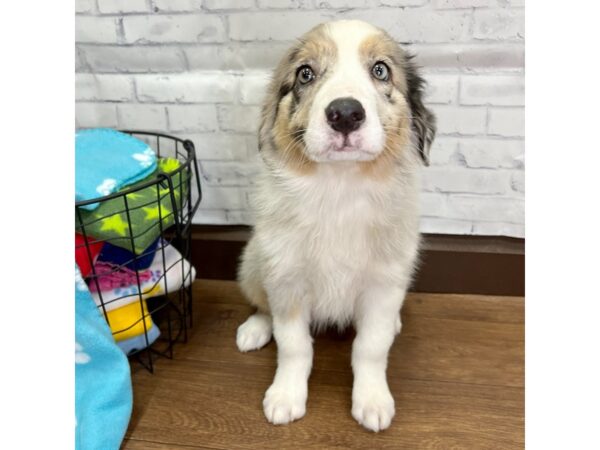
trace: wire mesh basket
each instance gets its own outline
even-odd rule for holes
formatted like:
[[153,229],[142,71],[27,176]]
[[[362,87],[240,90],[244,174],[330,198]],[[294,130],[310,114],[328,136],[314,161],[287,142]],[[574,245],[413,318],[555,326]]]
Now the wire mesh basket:
[[[117,342],[130,358],[136,360],[152,373],[155,359],[161,356],[173,359],[173,345],[179,341],[187,342],[188,328],[192,326],[192,282],[196,273],[191,263],[191,231],[192,219],[200,203],[202,194],[194,146],[192,142],[163,134],[141,131],[123,130],[127,133],[147,143],[156,152],[159,163],[157,172],[153,176],[110,195],[75,203],[76,251],[86,267],[85,278],[93,298],[106,319]],[[99,202],[98,207],[90,211],[83,207]],[[103,259],[104,254],[111,256]]]

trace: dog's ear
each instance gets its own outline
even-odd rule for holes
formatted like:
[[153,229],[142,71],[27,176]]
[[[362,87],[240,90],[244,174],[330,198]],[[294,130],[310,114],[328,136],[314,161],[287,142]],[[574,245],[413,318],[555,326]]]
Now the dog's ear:
[[420,155],[425,165],[429,165],[429,156],[430,148],[435,136],[436,130],[436,119],[433,113],[423,105],[423,101],[425,81],[419,74],[417,67],[412,60],[413,56],[411,55],[406,57],[405,70],[407,85],[407,98],[411,111],[413,132],[416,138],[416,145]]
[[268,146],[269,146],[271,133],[279,110],[279,105],[282,100],[293,88],[293,80],[290,79],[291,66],[299,50],[299,44],[297,44],[289,49],[279,63],[273,74],[263,103],[258,137],[259,143],[259,151]]

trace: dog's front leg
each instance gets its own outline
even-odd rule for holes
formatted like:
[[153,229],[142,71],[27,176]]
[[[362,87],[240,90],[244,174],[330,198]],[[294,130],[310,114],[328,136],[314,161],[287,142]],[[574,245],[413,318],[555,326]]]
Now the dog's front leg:
[[355,323],[357,334],[353,344],[352,357],[352,363],[354,378],[352,397],[352,415],[363,426],[373,431],[385,430],[390,424],[395,412],[394,400],[387,384],[386,373],[388,353],[396,334],[399,330],[398,322],[399,312],[405,293],[404,289],[388,288],[378,286],[366,290],[359,302],[356,312]]
[[264,412],[268,421],[274,424],[285,424],[305,416],[308,386],[307,385],[312,365],[313,352],[312,339],[310,332],[310,315],[308,310],[303,310],[299,307],[294,313],[278,314],[273,311],[273,333],[277,344],[278,354],[278,365],[273,383],[266,392],[263,402]]

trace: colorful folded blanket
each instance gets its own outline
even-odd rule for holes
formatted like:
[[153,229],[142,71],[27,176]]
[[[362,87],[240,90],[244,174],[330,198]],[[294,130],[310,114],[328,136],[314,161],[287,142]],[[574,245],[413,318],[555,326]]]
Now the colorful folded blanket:
[[145,299],[142,299],[119,308],[107,312],[108,322],[115,341],[119,342],[128,339],[141,335],[150,330],[154,325]]
[[[183,287],[187,287],[195,280],[196,272],[194,268],[172,245],[161,239],[152,264],[144,273],[149,274],[149,278],[144,275],[145,281],[140,281],[141,297],[145,299],[176,291]],[[106,290],[94,291],[90,292],[97,306],[103,305],[107,312],[135,302],[139,304],[140,290],[136,282],[125,286],[121,286]],[[97,282],[93,279],[89,279],[90,286]]]
[[[126,195],[129,213],[129,223],[124,198],[120,197],[105,201],[94,211],[88,211],[81,209],[76,213],[76,232],[84,226],[87,235],[91,236],[140,255],[161,235],[161,223],[163,230],[175,223],[174,210],[167,181],[144,188]],[[175,206],[180,209],[188,193],[188,171],[180,171],[172,177]],[[172,158],[163,158],[158,161],[158,171],[145,180],[139,181],[139,185],[157,177],[159,173],[170,174],[179,168],[181,163],[177,160]],[[135,184],[129,188],[135,188]],[[78,216],[81,215],[81,223]]]
[[[91,271],[93,264],[99,256],[103,247],[103,242],[88,238],[86,239],[80,234],[76,233],[75,236],[75,259],[78,266],[83,277],[87,277]],[[86,245],[86,241],[87,239],[87,248]],[[88,248],[89,250],[89,256],[88,253]]]
[[76,420],[75,437],[75,450],[118,450],[125,434],[132,410],[133,399],[129,364],[122,350],[116,345],[106,322],[91,297],[78,269],[76,267],[75,276],[75,413]]
[[[135,352],[142,350],[148,346],[152,345],[156,341],[160,335],[160,331],[156,325],[148,330],[146,335],[143,334],[124,340],[117,342],[117,344],[126,355],[129,355]],[[147,342],[146,340],[146,336],[147,334]]]
[[99,287],[99,291],[107,291],[119,288],[124,288],[137,283],[138,277],[141,283],[152,279],[152,274],[149,270],[141,271],[143,270],[135,271],[122,266],[113,264],[98,260],[94,265],[94,275],[92,275],[92,281],[89,282],[89,287],[91,292],[97,292]]
[[[81,130],[76,133],[75,146],[75,201],[89,200],[111,194],[126,186],[145,178],[156,170],[156,154],[146,143],[127,134],[110,129],[99,128]],[[100,203],[93,203],[82,208],[93,211]]]
[[136,255],[130,251],[118,246],[113,245],[108,242],[106,242],[99,254],[97,259],[98,263],[103,262],[118,265],[131,270],[142,270],[146,269],[151,265],[155,255],[156,248],[159,242],[160,238],[157,238],[153,243],[135,258]]

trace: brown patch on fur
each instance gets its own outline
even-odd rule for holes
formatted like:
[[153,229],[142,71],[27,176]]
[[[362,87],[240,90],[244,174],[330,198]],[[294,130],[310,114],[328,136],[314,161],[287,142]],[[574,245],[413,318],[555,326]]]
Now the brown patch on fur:
[[378,179],[383,179],[391,176],[394,171],[395,163],[400,157],[402,152],[406,150],[410,144],[410,120],[407,113],[405,116],[398,119],[397,131],[385,130],[386,138],[384,149],[377,158],[371,161],[360,162],[360,170],[366,176]]
[[375,160],[360,163],[361,172],[367,176],[375,178],[384,178],[392,174],[395,163],[400,157],[402,152],[410,145],[411,112],[404,97],[407,89],[406,79],[403,65],[405,56],[402,50],[386,33],[382,32],[366,38],[360,45],[359,53],[367,71],[370,71],[372,66],[379,61],[386,63],[390,69],[390,77],[388,82],[382,82],[374,81],[377,90],[386,97],[388,104],[380,104],[380,119],[386,135],[385,148]]
[[395,88],[404,95],[407,89],[403,66],[404,61],[406,57],[403,51],[396,42],[391,39],[386,33],[383,32],[373,35],[365,39],[360,45],[359,52],[362,61],[364,62],[366,70],[370,72],[372,66],[379,61],[383,61],[391,68],[390,81],[391,86]]
[[336,51],[335,45],[327,35],[325,25],[319,25],[305,35],[296,46],[290,49],[281,61],[276,70],[263,107],[263,116],[259,134],[259,147],[268,151],[277,164],[281,164],[301,175],[309,173],[315,170],[317,164],[306,156],[304,152],[305,144],[303,139],[304,133],[308,125],[310,107],[318,89],[316,86],[298,87],[295,82],[297,69],[304,64],[311,65],[317,77],[311,84],[318,84],[326,69],[327,65],[334,60]]
[[291,99],[285,98],[280,104],[277,116],[271,133],[278,158],[278,161],[294,171],[300,175],[311,173],[316,167],[316,163],[310,160],[304,153],[303,128],[294,128],[294,124],[288,119]]

